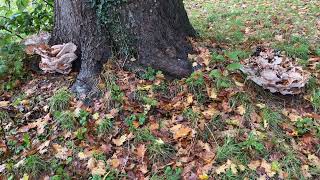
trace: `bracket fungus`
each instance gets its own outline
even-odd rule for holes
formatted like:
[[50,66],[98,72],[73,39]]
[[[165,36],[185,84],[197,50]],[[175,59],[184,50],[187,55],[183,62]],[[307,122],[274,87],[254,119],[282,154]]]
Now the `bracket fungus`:
[[303,88],[306,84],[310,76],[309,72],[303,70],[301,66],[298,66],[294,59],[284,56],[280,52],[270,48],[266,48],[258,47],[255,52],[253,56],[243,61],[243,66],[241,70],[243,73],[247,74],[249,79],[265,89],[267,89],[274,93],[278,92],[284,95],[289,95],[300,94]]

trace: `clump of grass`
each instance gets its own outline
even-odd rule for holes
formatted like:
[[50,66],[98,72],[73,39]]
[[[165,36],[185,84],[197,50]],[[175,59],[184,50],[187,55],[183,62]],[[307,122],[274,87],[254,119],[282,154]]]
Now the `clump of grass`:
[[73,113],[69,111],[64,111],[62,112],[56,112],[55,111],[54,116],[57,121],[62,127],[63,129],[68,130],[73,130],[75,126],[75,118]]
[[153,136],[149,130],[149,129],[144,128],[142,129],[135,129],[134,131],[135,137],[134,142],[136,143],[141,142],[145,142],[152,141],[156,140],[155,136]]
[[33,177],[37,177],[38,176],[43,172],[47,170],[47,163],[37,155],[32,155],[26,158],[24,163],[22,167],[22,171],[25,173],[31,174]]
[[187,83],[190,92],[194,94],[196,98],[199,103],[203,103],[205,100],[205,93],[203,93],[205,89],[205,82],[203,73],[198,71],[199,72],[196,72],[192,73],[190,77],[186,80],[186,85]]
[[0,109],[0,122],[3,123],[11,119],[10,118],[10,117],[7,111],[1,111]]
[[50,99],[49,103],[50,111],[53,112],[67,110],[69,108],[69,104],[72,97],[72,93],[65,88],[63,88],[54,93],[54,94]]
[[232,87],[233,85],[232,81],[226,76],[222,74],[219,70],[215,69],[216,70],[212,70],[209,75],[211,79],[215,82],[215,86],[217,90],[221,90],[223,89]]
[[253,132],[250,132],[247,139],[243,142],[241,143],[241,147],[243,147],[245,149],[252,150],[256,150],[257,152],[261,154],[265,153],[265,149],[264,145]]
[[190,108],[188,108],[184,110],[182,114],[184,118],[185,118],[191,122],[193,127],[196,127],[197,125],[198,120],[200,115],[198,114],[200,113],[195,112]]
[[315,112],[320,112],[320,88],[319,88],[315,90],[314,90],[311,95],[311,102]]
[[176,152],[173,146],[164,142],[160,139],[152,141],[152,143],[147,146],[147,150],[149,158],[153,163],[158,163],[158,162],[162,163],[166,163],[167,162],[174,157]]
[[222,162],[228,160],[226,159],[234,158],[238,159],[239,157],[246,158],[246,154],[245,156],[241,148],[240,144],[236,143],[236,142],[233,138],[229,137],[228,136],[225,140],[223,145],[219,147],[218,146],[216,157],[217,162]]
[[114,121],[113,123],[112,119],[108,118],[104,118],[106,119],[103,119],[101,123],[98,125],[97,130],[98,134],[104,134],[110,132],[111,132],[112,129],[114,125]]
[[262,115],[263,122],[267,125],[271,126],[270,127],[270,129],[275,130],[278,132],[276,133],[281,133],[281,127],[280,129],[279,124],[282,119],[282,117],[280,113],[269,108],[263,108],[261,113]]

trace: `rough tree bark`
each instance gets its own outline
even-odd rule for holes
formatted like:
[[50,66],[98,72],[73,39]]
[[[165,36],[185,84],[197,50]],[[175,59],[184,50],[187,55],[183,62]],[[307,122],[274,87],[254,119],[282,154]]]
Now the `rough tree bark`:
[[[129,68],[138,67],[151,67],[162,71],[166,74],[176,77],[184,77],[190,74],[192,70],[191,63],[187,61],[188,53],[193,50],[187,39],[188,36],[195,36],[195,32],[188,19],[182,0],[128,0],[127,2],[118,7],[119,18],[120,22],[125,28],[121,29],[133,39],[130,45],[135,51],[136,61],[126,61],[125,66]],[[51,44],[71,42],[75,43],[78,47],[79,60],[76,62],[81,65],[80,71],[76,81],[71,89],[79,95],[91,93],[95,91],[95,85],[103,63],[112,55],[111,50],[112,45],[122,46],[113,40],[119,35],[119,32],[114,32],[111,27],[100,22],[96,10],[87,1],[81,0],[55,0],[55,25],[52,34]]]

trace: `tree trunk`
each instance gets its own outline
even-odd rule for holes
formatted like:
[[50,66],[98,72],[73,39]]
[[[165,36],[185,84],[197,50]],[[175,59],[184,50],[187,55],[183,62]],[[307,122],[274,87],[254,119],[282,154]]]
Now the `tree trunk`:
[[187,59],[189,51],[192,51],[192,47],[186,38],[189,36],[194,36],[195,32],[188,19],[182,0],[127,0],[127,2],[116,5],[111,9],[109,5],[104,9],[99,9],[86,1],[80,0],[55,0],[55,26],[50,44],[73,42],[78,46],[78,54],[81,58],[77,63],[81,63],[81,69],[76,81],[72,89],[78,94],[87,94],[95,91],[95,85],[103,63],[116,51],[123,61],[125,67],[132,69],[138,67],[151,67],[162,71],[166,74],[176,77],[184,77],[190,74],[192,70],[191,64]]

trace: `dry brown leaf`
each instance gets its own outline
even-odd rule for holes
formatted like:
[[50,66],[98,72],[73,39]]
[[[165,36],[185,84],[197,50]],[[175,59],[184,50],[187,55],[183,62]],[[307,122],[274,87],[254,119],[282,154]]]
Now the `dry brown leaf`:
[[256,161],[251,161],[248,165],[248,167],[252,170],[256,170],[259,166],[260,168],[261,162],[260,160],[254,160]]
[[47,149],[50,143],[50,140],[48,140],[46,141],[40,145],[37,149],[38,150],[40,154],[45,154],[43,153],[47,152],[48,149]]
[[312,176],[309,172],[309,166],[307,165],[302,165],[301,169],[302,173],[305,178],[311,178]]
[[143,159],[145,155],[146,151],[146,147],[145,144],[140,144],[136,150],[137,150],[136,153],[139,158]]
[[0,108],[7,107],[9,106],[10,102],[8,101],[0,101]]
[[184,138],[189,135],[192,131],[192,129],[188,127],[184,126],[180,124],[179,124],[177,125],[176,125],[170,129],[171,131],[174,135],[174,139]]
[[72,151],[68,149],[67,148],[62,146],[58,144],[54,144],[52,145],[55,152],[55,157],[59,159],[65,160],[70,156],[72,155]]
[[264,169],[266,173],[269,177],[273,177],[276,173],[277,172],[272,171],[272,167],[270,163],[269,163],[265,160],[263,159],[261,162],[261,167],[264,168]]
[[118,168],[120,165],[120,160],[116,158],[114,159],[112,159],[111,162],[111,166],[114,168]]
[[112,142],[117,146],[122,146],[123,144],[127,139],[127,135],[125,135],[127,134],[123,135],[118,139],[112,139]]

